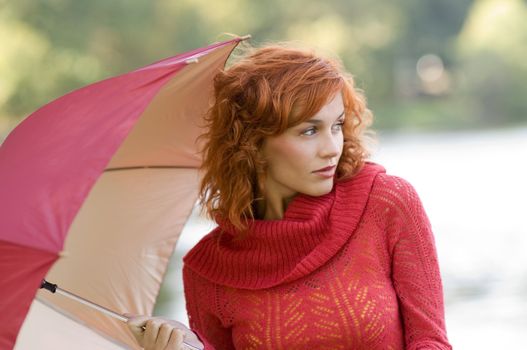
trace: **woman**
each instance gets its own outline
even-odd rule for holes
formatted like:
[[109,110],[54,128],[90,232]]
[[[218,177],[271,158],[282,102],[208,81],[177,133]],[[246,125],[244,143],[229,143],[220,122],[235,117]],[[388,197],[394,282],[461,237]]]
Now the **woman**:
[[442,286],[433,236],[428,219],[413,187],[403,179],[387,174],[382,166],[369,162],[364,137],[372,118],[364,98],[337,61],[321,57],[311,52],[280,45],[272,45],[255,50],[214,78],[215,101],[207,116],[209,126],[206,139],[200,197],[202,206],[219,225],[198,243],[184,258],[184,287],[191,332],[180,325],[160,319],[134,318],[129,323],[139,342],[149,349],[180,348],[182,339],[195,340],[196,335],[208,349],[450,349],[445,330]]

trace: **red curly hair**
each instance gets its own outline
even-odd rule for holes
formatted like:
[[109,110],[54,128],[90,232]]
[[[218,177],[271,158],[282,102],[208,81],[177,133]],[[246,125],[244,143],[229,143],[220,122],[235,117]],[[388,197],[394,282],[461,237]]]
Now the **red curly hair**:
[[254,219],[254,203],[257,193],[264,193],[263,185],[266,171],[266,163],[260,155],[259,150],[265,138],[281,134],[287,129],[310,119],[338,92],[342,93],[346,116],[343,127],[344,142],[342,155],[339,161],[336,174],[338,180],[352,176],[359,171],[369,154],[364,144],[367,127],[371,124],[372,114],[366,107],[366,100],[361,91],[355,88],[352,76],[345,72],[339,60],[322,57],[309,50],[289,47],[286,42],[257,48],[250,48],[248,53],[229,68],[221,71],[214,77],[214,101],[205,118],[207,132],[199,137],[205,138],[201,170],[203,174],[200,186],[200,203],[210,219],[226,219],[242,234],[247,229],[249,220]]

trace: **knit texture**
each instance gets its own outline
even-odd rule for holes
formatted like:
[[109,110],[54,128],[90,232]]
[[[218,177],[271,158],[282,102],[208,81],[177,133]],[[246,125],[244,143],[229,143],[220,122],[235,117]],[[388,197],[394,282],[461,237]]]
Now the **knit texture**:
[[386,174],[382,166],[369,162],[353,178],[336,182],[331,192],[318,198],[299,193],[289,204],[281,220],[255,220],[251,222],[249,235],[241,240],[234,237],[232,224],[218,219],[219,226],[202,239],[185,257],[183,270],[185,295],[191,327],[210,349],[450,349],[445,330],[442,286],[433,236],[427,216],[413,187],[403,179]]

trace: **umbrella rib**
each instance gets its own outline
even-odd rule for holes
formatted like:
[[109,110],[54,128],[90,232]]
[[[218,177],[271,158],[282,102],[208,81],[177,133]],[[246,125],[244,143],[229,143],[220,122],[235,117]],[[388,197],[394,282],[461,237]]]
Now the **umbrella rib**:
[[104,170],[104,172],[117,171],[126,170],[147,169],[151,169],[149,168],[156,169],[165,169],[169,168],[186,169],[196,169],[196,167],[188,166],[171,166],[167,165],[165,166],[161,165],[159,166],[136,166],[124,167],[108,168]]
[[128,320],[128,318],[120,314],[98,304],[92,302],[79,296],[58,287],[56,289],[56,293],[60,294],[76,301],[82,304],[92,308],[109,316],[119,320],[126,323]]

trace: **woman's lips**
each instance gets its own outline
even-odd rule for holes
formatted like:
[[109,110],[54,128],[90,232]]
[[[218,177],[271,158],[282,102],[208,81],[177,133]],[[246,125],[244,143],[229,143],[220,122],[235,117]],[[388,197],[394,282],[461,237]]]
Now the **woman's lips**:
[[323,168],[320,169],[313,172],[325,172],[329,170],[333,170],[335,167],[335,165],[331,166],[330,166]]
[[331,178],[334,176],[334,172],[335,166],[328,166],[330,167],[323,168],[318,170],[314,172],[315,174],[325,178]]

